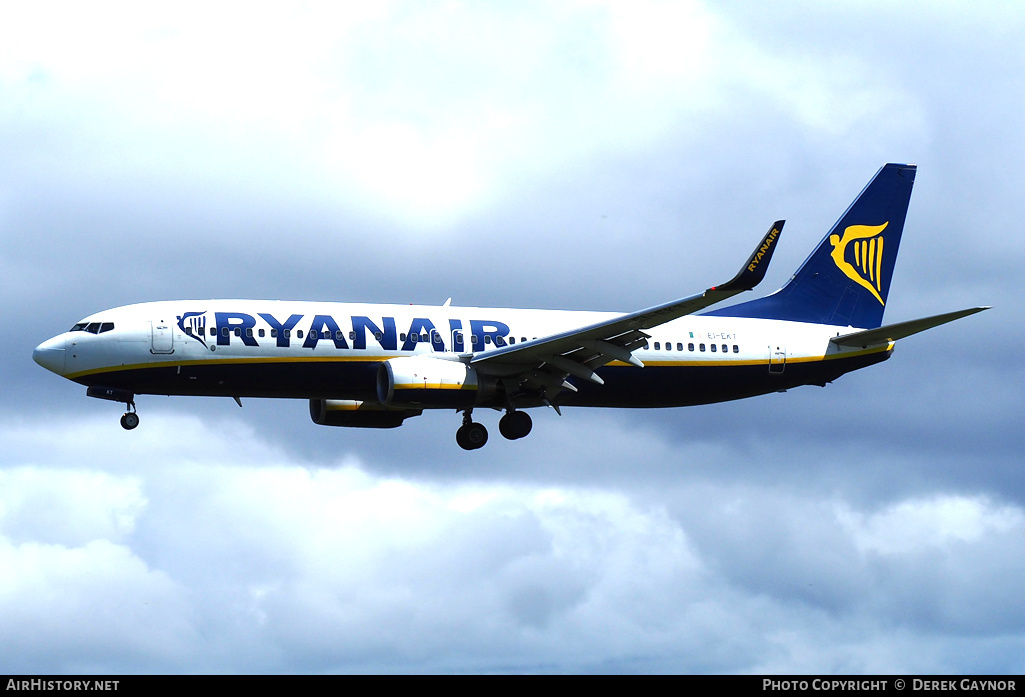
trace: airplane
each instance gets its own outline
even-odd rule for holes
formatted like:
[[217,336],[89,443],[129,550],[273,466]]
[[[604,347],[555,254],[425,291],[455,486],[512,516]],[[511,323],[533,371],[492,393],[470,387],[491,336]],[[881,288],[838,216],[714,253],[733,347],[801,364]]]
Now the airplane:
[[498,430],[509,440],[524,438],[533,427],[528,408],[599,407],[644,408],[689,406],[745,398],[807,385],[825,386],[844,374],[889,359],[897,340],[989,308],[977,307],[883,326],[882,319],[917,168],[915,164],[884,164],[784,287],[769,295],[721,309],[704,310],[760,284],[779,241],[784,221],[775,221],[734,278],[697,294],[631,313],[542,310],[441,306],[237,300],[193,300],[148,302],[93,313],[34,349],[33,359],[44,368],[86,387],[88,396],[126,404],[120,425],[129,430],[139,425],[135,395],[231,396],[241,407],[241,398],[288,398],[309,400],[310,417],[317,425],[391,429],[429,409],[452,409],[463,416],[455,438],[461,448],[475,451],[488,441],[487,429],[471,417],[475,408],[503,411]]

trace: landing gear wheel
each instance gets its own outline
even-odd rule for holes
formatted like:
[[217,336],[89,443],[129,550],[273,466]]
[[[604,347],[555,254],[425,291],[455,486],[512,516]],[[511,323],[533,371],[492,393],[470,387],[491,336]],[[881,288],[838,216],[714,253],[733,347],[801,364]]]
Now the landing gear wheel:
[[532,428],[532,421],[529,415],[523,411],[509,411],[500,419],[499,426],[500,433],[507,439],[514,440],[522,438],[529,434]]
[[462,448],[466,450],[473,450],[478,449],[484,446],[488,439],[488,434],[486,429],[481,423],[471,422],[462,426],[457,430],[456,437],[457,444]]
[[139,425],[139,416],[134,412],[127,412],[120,419],[121,426],[126,430],[131,430],[135,428]]

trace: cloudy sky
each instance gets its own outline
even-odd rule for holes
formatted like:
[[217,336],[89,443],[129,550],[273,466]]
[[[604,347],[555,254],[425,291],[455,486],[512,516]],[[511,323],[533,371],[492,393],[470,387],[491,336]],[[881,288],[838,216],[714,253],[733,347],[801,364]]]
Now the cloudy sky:
[[[1025,672],[1025,529],[1022,193],[1025,187],[1025,13],[1018,4],[680,2],[406,3],[97,5],[3,2],[0,25],[0,286],[5,330],[0,341],[0,668],[7,672],[1017,672]],[[695,292],[729,277],[773,219],[789,220],[764,287],[781,286],[880,165],[889,161],[918,163],[919,171],[888,306],[887,322],[991,303],[993,310],[903,341],[890,361],[835,382],[730,404],[657,411],[576,410],[537,412],[531,437],[466,453],[454,443],[455,413],[429,413],[392,432],[316,427],[304,402],[140,397],[141,428],[123,432],[118,405],[97,400],[30,361],[33,346],[101,308],[157,299],[235,297],[474,305],[629,311]]]

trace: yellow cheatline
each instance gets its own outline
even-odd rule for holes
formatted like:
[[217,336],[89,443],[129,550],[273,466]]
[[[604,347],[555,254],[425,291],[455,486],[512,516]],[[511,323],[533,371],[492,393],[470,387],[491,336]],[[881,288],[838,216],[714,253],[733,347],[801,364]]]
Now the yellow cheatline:
[[[235,365],[246,364],[277,363],[382,362],[395,356],[378,356],[374,357],[265,357],[213,359],[171,362],[131,364],[94,369],[67,374],[65,378],[72,379],[111,372],[221,364]],[[645,361],[646,366],[731,366],[762,365],[765,361],[761,359],[736,360],[656,361]],[[808,362],[852,357],[887,350],[893,347],[892,341],[888,347],[877,347],[856,351],[849,351],[828,355],[787,358],[787,363]],[[439,385],[430,385],[430,389],[477,389],[477,386],[451,385]],[[629,364],[613,360],[609,365],[619,367],[636,367]],[[412,387],[395,386],[401,389],[415,389]]]
[[239,357],[176,361],[165,361],[157,363],[146,363],[128,364],[92,369],[68,374],[64,377],[72,379],[89,375],[111,372],[138,370],[160,368],[208,365],[232,365],[282,363],[316,363],[339,362],[382,362],[396,356],[374,356],[360,357],[338,356],[306,356],[304,357]]
[[441,383],[412,383],[394,384],[394,390],[421,389],[460,390],[458,389],[476,390],[478,385],[465,384]]

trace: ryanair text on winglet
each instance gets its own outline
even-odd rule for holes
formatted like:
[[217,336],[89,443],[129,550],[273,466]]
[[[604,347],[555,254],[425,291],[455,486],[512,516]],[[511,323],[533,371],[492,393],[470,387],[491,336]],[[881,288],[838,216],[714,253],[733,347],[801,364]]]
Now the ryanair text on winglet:
[[748,271],[753,272],[756,268],[761,260],[775,241],[779,234],[780,230],[774,227],[768,235],[765,241],[756,253],[752,261],[747,267]]

